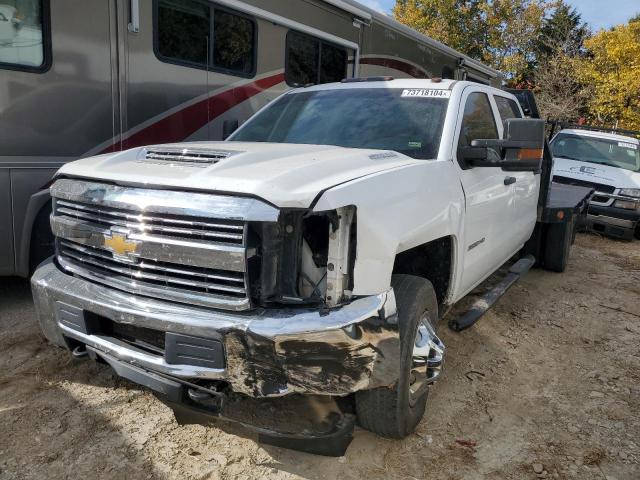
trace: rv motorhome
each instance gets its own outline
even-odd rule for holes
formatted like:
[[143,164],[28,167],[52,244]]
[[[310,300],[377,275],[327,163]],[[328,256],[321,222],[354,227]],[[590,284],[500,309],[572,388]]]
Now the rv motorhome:
[[350,0],[82,0],[0,0],[0,202],[0,275],[26,275],[51,252],[49,183],[53,175],[65,163],[80,158],[149,144],[222,139],[263,106],[291,87],[338,81],[346,77],[387,75],[399,78],[441,77],[500,85],[500,73],[389,18]]

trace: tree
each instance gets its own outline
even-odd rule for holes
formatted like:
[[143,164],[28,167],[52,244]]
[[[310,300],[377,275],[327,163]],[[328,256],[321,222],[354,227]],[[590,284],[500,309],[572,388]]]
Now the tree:
[[533,79],[537,103],[543,118],[564,121],[575,121],[586,113],[588,101],[591,95],[590,89],[586,86],[576,77],[575,73],[579,59],[568,55],[559,48],[554,53],[550,53],[541,61],[533,72]]
[[397,0],[393,12],[396,19],[420,32],[445,44],[473,58],[482,59],[487,47],[486,10],[485,5],[487,0]]
[[588,25],[582,22],[581,16],[577,10],[566,4],[561,0],[551,15],[545,19],[538,38],[535,43],[536,56],[538,61],[544,61],[546,57],[554,55],[560,50],[563,54],[573,57],[584,54],[584,42],[590,35],[590,31]]
[[398,20],[425,34],[450,46],[473,58],[483,61],[504,72],[508,78],[514,78],[521,74],[532,60],[535,41],[538,37],[546,14],[554,6],[549,0],[397,0],[393,12]]
[[588,103],[591,117],[599,123],[609,126],[617,126],[621,128],[640,130],[640,22],[635,21],[628,24],[615,27],[608,31],[603,30],[590,39],[584,41],[589,53],[588,57],[578,63],[577,76],[584,84],[593,86],[593,95]]

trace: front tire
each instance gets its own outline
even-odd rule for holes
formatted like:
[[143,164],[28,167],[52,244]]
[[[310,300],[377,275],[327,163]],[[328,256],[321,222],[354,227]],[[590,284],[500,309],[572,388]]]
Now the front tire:
[[[413,275],[393,275],[392,282],[397,304],[400,340],[400,369],[398,382],[392,386],[363,391],[356,393],[356,410],[358,421],[362,427],[384,437],[400,439],[407,436],[413,432],[424,415],[430,384],[439,374],[445,348],[434,333],[438,320],[438,305],[434,288],[428,280]],[[424,358],[423,365],[419,358]]]

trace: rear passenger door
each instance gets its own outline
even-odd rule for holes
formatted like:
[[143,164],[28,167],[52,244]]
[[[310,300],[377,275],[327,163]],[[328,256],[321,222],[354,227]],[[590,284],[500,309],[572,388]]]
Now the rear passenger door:
[[[540,175],[533,172],[508,172],[508,176],[511,178],[513,189],[514,198],[513,209],[513,221],[512,228],[516,237],[516,241],[519,245],[523,245],[531,236],[537,220],[537,206],[539,190]],[[494,95],[493,99],[501,121],[498,124],[501,138],[504,138],[504,123],[507,119],[514,118],[523,118],[519,104],[511,98],[498,95]]]
[[465,218],[461,257],[463,261],[463,275],[461,281],[461,289],[466,293],[483,280],[509,258],[518,248],[513,234],[514,200],[514,190],[511,185],[505,185],[505,177],[509,175],[499,167],[467,167],[460,157],[459,152],[461,148],[470,146],[472,139],[498,139],[501,131],[497,123],[491,96],[492,90],[469,86],[463,93],[455,141],[457,162],[460,168],[460,176],[465,196]]

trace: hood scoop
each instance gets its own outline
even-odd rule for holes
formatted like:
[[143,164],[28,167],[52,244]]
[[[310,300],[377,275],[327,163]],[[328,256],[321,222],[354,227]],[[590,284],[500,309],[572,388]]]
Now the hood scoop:
[[204,168],[215,164],[224,159],[242,152],[235,151],[217,150],[211,150],[203,148],[154,147],[146,149],[144,159],[140,160],[146,163],[153,163],[167,165],[199,167]]

